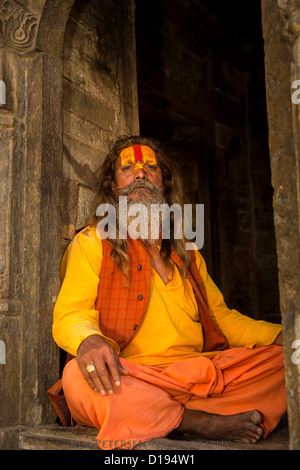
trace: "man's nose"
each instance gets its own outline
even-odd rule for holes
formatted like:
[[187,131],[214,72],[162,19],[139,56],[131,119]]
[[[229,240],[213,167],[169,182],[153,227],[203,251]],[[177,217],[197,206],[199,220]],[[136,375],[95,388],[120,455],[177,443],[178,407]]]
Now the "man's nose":
[[147,180],[148,178],[146,170],[143,168],[139,168],[135,173],[135,179],[142,179]]

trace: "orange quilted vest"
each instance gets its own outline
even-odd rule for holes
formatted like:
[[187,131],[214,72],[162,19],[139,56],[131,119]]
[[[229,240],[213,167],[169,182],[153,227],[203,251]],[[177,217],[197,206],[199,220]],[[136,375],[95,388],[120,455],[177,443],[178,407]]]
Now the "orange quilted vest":
[[[137,240],[128,240],[128,252],[131,262],[130,281],[129,286],[125,285],[122,275],[121,270],[116,268],[116,264],[110,255],[113,245],[107,240],[102,240],[103,256],[98,293],[95,309],[99,311],[99,327],[104,335],[114,340],[119,346],[121,350],[127,346],[138,329],[146,309],[150,292],[151,270],[151,262],[149,254],[143,244]],[[210,315],[210,308],[208,303],[204,286],[195,262],[195,254],[191,251],[191,264],[187,274],[187,278],[192,286],[198,306],[201,324],[203,329],[204,345],[203,351],[213,351],[226,349],[229,347],[226,339]],[[182,261],[176,252],[172,249],[171,258],[179,269],[182,265]]]

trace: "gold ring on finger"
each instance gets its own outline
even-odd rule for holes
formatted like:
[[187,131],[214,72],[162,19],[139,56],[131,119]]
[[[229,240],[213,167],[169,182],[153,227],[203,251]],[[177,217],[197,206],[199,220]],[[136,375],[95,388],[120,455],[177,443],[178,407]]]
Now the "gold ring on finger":
[[86,368],[88,372],[89,373],[93,372],[95,369],[96,368],[92,365],[87,365]]

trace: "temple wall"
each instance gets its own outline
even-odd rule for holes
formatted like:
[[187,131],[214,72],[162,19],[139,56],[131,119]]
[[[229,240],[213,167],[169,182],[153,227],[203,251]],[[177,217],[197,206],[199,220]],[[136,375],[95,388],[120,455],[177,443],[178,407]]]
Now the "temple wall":
[[95,181],[94,174],[100,166],[110,138],[122,133],[138,133],[138,121],[134,26],[134,3],[130,1],[118,1],[118,8],[113,0],[78,2],[71,0],[23,1],[5,0],[0,4],[0,80],[5,84],[6,100],[1,99],[0,112],[0,200],[1,204],[0,281],[0,340],[5,346],[5,358],[0,360],[1,374],[0,431],[1,448],[9,444],[17,426],[32,426],[55,421],[55,414],[45,392],[59,377],[59,350],[52,337],[52,311],[60,287],[59,268],[62,252],[62,239],[67,243],[73,237],[76,224],[80,224]]
[[300,340],[300,305],[299,298],[300,288],[299,265],[300,257],[299,234],[299,220],[300,208],[299,185],[300,178],[299,169],[299,135],[300,123],[299,104],[293,103],[292,98],[295,90],[292,86],[294,81],[300,78],[300,57],[299,53],[300,41],[299,31],[300,1],[263,0],[262,4],[264,41],[265,41],[265,57],[270,158],[272,174],[274,216],[278,262],[280,302],[284,336],[284,344],[290,439],[290,445],[292,449],[300,449],[300,361],[297,357],[295,345],[295,341]]

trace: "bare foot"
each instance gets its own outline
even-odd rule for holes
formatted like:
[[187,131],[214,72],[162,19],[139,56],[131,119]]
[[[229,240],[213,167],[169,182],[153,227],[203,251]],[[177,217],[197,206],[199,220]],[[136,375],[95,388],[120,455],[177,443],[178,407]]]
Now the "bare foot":
[[261,421],[261,416],[259,412],[255,410],[234,415],[230,415],[226,416],[222,415],[210,414],[200,411],[186,409],[180,424],[176,431],[199,435],[199,436],[211,439],[224,439],[247,443],[255,443],[260,439],[263,433],[263,429],[260,425]]

